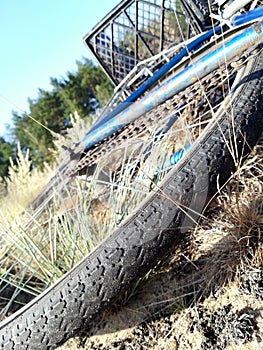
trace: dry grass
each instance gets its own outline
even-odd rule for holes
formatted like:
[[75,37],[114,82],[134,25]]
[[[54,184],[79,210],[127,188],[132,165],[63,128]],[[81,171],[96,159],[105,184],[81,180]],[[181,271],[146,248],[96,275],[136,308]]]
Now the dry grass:
[[[0,283],[1,303],[1,311],[3,315],[13,312],[27,302],[60,277],[87,254],[98,242],[94,235],[95,231],[91,229],[92,225],[91,209],[95,206],[85,199],[92,192],[79,178],[71,182],[70,190],[61,178],[62,192],[56,189],[52,192],[51,201],[42,204],[33,212],[29,209],[29,205],[36,196],[40,193],[44,186],[54,175],[56,164],[52,167],[45,166],[44,171],[40,171],[31,167],[30,155],[28,151],[24,155],[18,146],[18,155],[16,164],[11,162],[9,170],[9,177],[5,179],[7,183],[5,195],[2,199],[0,207],[0,235],[1,239],[0,262],[1,279]],[[76,115],[72,119],[75,128],[70,129],[66,137],[58,137],[56,141],[56,153],[58,161],[62,154],[63,145],[71,143],[83,134],[88,125]]]
[[204,255],[209,251],[213,250],[213,257],[221,267],[220,270],[211,271],[211,275],[215,274],[219,277],[221,269],[223,276],[230,280],[237,277],[243,273],[243,271],[252,266],[258,267],[262,264],[263,256],[262,250],[263,240],[262,233],[263,221],[263,147],[260,143],[246,162],[233,177],[224,190],[217,198],[217,202],[209,214],[211,220],[205,220],[201,222],[194,235],[193,244],[193,259],[196,260]]
[[0,209],[0,222],[7,220],[10,223],[17,216],[22,213],[32,200],[32,199],[38,195],[44,186],[54,174],[54,167],[51,167],[46,164],[44,166],[44,170],[40,171],[37,169],[32,169],[32,163],[30,159],[29,149],[25,154],[23,154],[19,144],[18,146],[16,164],[10,159],[9,175],[5,178],[6,186],[6,194],[1,198]]
[[[128,296],[123,307],[123,299],[110,310],[105,313],[89,331],[84,331],[90,339],[81,341],[85,349],[235,349],[255,349],[263,344],[260,336],[262,312],[261,305],[262,286],[260,280],[262,273],[262,201],[263,147],[261,143],[208,209],[206,217],[201,220],[192,235],[190,248],[186,250],[178,249],[173,258],[158,271],[153,273]],[[28,213],[13,221],[5,220],[0,223],[1,239],[5,241],[1,251],[2,261],[1,273],[2,273],[1,295],[9,300],[5,307],[5,313],[15,311],[18,303],[25,303],[68,270],[85,255],[136,206],[148,192],[152,182],[151,178],[159,163],[163,161],[165,154],[159,151],[169,146],[169,138],[156,145],[148,160],[152,167],[140,169],[141,173],[136,173],[137,181],[130,182],[133,166],[133,153],[124,147],[126,163],[119,171],[122,176],[114,177],[117,162],[124,164],[122,156],[113,155],[100,163],[92,179],[81,177],[64,186],[63,191],[53,191],[52,201],[39,219]],[[21,153],[20,169],[14,169],[9,186],[10,203],[15,202],[11,194],[15,193],[15,189],[20,189],[22,198],[35,177],[39,179],[41,174],[29,171],[31,165],[27,154],[24,158]],[[77,349],[78,340],[73,340],[66,344],[62,349]],[[102,170],[107,169],[106,178],[101,177]],[[242,323],[249,329],[248,333],[238,324]],[[57,141],[60,145],[65,143],[65,139]],[[239,332],[233,333],[233,324]],[[73,133],[66,145],[75,137]],[[232,338],[226,334],[233,334]]]
[[[20,149],[16,165],[10,164],[10,175],[7,181],[7,193],[1,206],[2,214],[0,221],[0,228],[1,242],[0,257],[1,281],[0,286],[2,315],[7,315],[11,313],[45,289],[69,270],[85,256],[134,208],[149,191],[149,184],[145,184],[148,180],[142,178],[139,185],[135,182],[130,186],[131,176],[129,172],[132,167],[133,153],[128,156],[127,169],[122,164],[124,159],[115,154],[100,161],[92,177],[79,176],[66,183],[62,176],[58,178],[59,185],[53,186],[49,196],[39,203],[38,207],[33,211],[28,207],[29,203],[39,192],[39,188],[51,178],[54,173],[52,169],[42,172],[32,169],[28,151],[25,156]],[[67,137],[58,137],[56,142],[58,163],[60,158],[64,158],[67,147],[83,137],[85,131],[89,126],[75,115],[74,120],[75,127],[69,130]],[[117,160],[121,166],[120,172],[122,176],[116,175],[116,164]]]
[[[82,330],[89,339],[81,338],[81,343],[85,349],[243,349],[262,347],[262,306],[262,244],[263,148],[261,144],[219,195],[197,226],[192,234],[190,247],[177,247],[175,254],[160,270],[155,270],[126,297],[107,311],[87,330]],[[41,214],[24,212],[22,217],[15,215],[24,209],[39,190],[34,188],[34,179],[47,179],[48,172],[29,171],[31,165],[28,156],[19,155],[18,167],[11,165],[6,201],[12,205],[19,203],[19,207],[2,206],[3,215],[0,227],[2,246],[1,254],[2,260],[1,270],[2,280],[0,293],[2,297],[8,299],[3,314],[15,311],[14,305],[21,304],[39,293],[70,269],[135,208],[149,192],[157,168],[163,163],[171,148],[171,141],[178,137],[172,131],[152,147],[150,154],[145,154],[152,139],[163,124],[163,119],[154,129],[146,132],[132,150],[128,142],[123,148],[101,160],[92,178],[78,177],[69,183],[62,185],[59,191],[55,187],[48,205],[44,203],[37,209]],[[57,145],[59,158],[64,158],[63,148],[70,147],[73,142],[82,138],[87,126],[76,118],[79,129],[73,128],[67,138],[58,138]],[[76,349],[79,341],[72,340],[60,349]],[[181,148],[188,142],[188,130],[183,130]],[[189,112],[198,108],[198,101],[192,100]],[[136,160],[138,156],[141,161],[138,170]],[[165,170],[159,177],[164,176]]]
[[263,272],[263,222],[262,218],[263,210],[263,143],[261,142],[209,208],[192,235],[190,247],[186,250],[177,250],[170,260],[159,271],[155,271],[144,284],[140,284],[131,297],[126,298],[124,305],[114,306],[91,325],[89,330],[84,331],[86,338],[71,340],[59,349],[76,349],[80,342],[84,349],[144,349],[199,350],[203,349],[258,350],[263,347],[263,315],[262,302],[263,288],[262,284]]

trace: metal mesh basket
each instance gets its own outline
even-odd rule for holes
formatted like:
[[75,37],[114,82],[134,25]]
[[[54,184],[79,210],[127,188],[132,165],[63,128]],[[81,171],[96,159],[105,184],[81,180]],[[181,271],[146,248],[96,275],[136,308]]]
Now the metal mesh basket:
[[180,29],[177,25],[178,18],[177,17],[181,10],[180,5],[175,5],[180,2],[173,0],[124,0],[116,7],[83,38],[85,42],[103,69],[115,85],[118,85],[123,79],[140,61],[157,54],[170,45],[180,41],[180,30],[186,25],[181,20]]

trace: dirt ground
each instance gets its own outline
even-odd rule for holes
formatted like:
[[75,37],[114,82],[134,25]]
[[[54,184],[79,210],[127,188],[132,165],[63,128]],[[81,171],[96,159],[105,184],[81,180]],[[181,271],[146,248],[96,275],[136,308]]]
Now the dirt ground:
[[146,349],[175,350],[263,350],[263,184],[263,147],[261,143],[256,156],[252,154],[246,164],[235,176],[208,209],[200,223],[189,236],[189,244],[177,248],[171,256],[132,291],[100,316],[88,329],[83,329],[82,336],[70,340],[58,349],[63,350],[87,349],[106,350],[142,350]]
[[212,272],[217,262],[210,261],[211,270],[207,268],[207,261],[201,260],[194,263],[182,256],[180,261],[169,267],[169,271],[163,271],[156,274],[138,288],[135,294],[123,305],[115,305],[101,316],[88,330],[83,330],[83,335],[69,341],[59,348],[60,350],[97,349],[141,350],[145,349],[176,350],[222,349],[233,350],[258,350],[263,349],[263,269],[249,271],[240,281],[222,282],[213,280]]

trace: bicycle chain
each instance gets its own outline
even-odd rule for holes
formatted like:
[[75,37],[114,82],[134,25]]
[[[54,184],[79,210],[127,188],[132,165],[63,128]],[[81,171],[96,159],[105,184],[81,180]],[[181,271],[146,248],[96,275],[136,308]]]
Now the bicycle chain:
[[240,69],[247,61],[261,52],[261,49],[257,48],[250,48],[243,53],[242,57],[238,57],[225,65],[221,66],[184,90],[158,106],[135,121],[122,129],[118,132],[103,140],[93,148],[85,152],[81,151],[81,144],[73,151],[68,149],[69,155],[69,163],[65,166],[61,168],[61,172],[68,176],[73,176],[82,170],[90,167],[96,163],[101,158],[126,142],[147,132],[151,126],[155,126],[163,117],[168,115],[179,106],[189,106],[197,103],[204,99],[203,92],[205,84],[205,91],[209,91],[217,86],[226,78],[232,75]]

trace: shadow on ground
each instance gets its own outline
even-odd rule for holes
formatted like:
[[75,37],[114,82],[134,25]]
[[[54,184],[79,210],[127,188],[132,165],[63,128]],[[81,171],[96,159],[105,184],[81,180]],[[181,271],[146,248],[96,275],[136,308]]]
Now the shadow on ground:
[[[67,342],[61,349],[77,349],[78,344],[85,349],[195,349],[251,349],[257,349],[263,346],[263,269],[252,266],[252,253],[256,256],[261,241],[256,238],[252,249],[233,252],[232,239],[227,235],[214,243],[206,253],[202,253],[202,244],[198,243],[200,250],[194,243],[189,245],[189,250],[183,251],[177,250],[172,257],[165,262],[144,281],[139,284],[129,295],[125,295],[84,330],[81,337]],[[251,259],[251,266],[244,269],[244,261]]]

